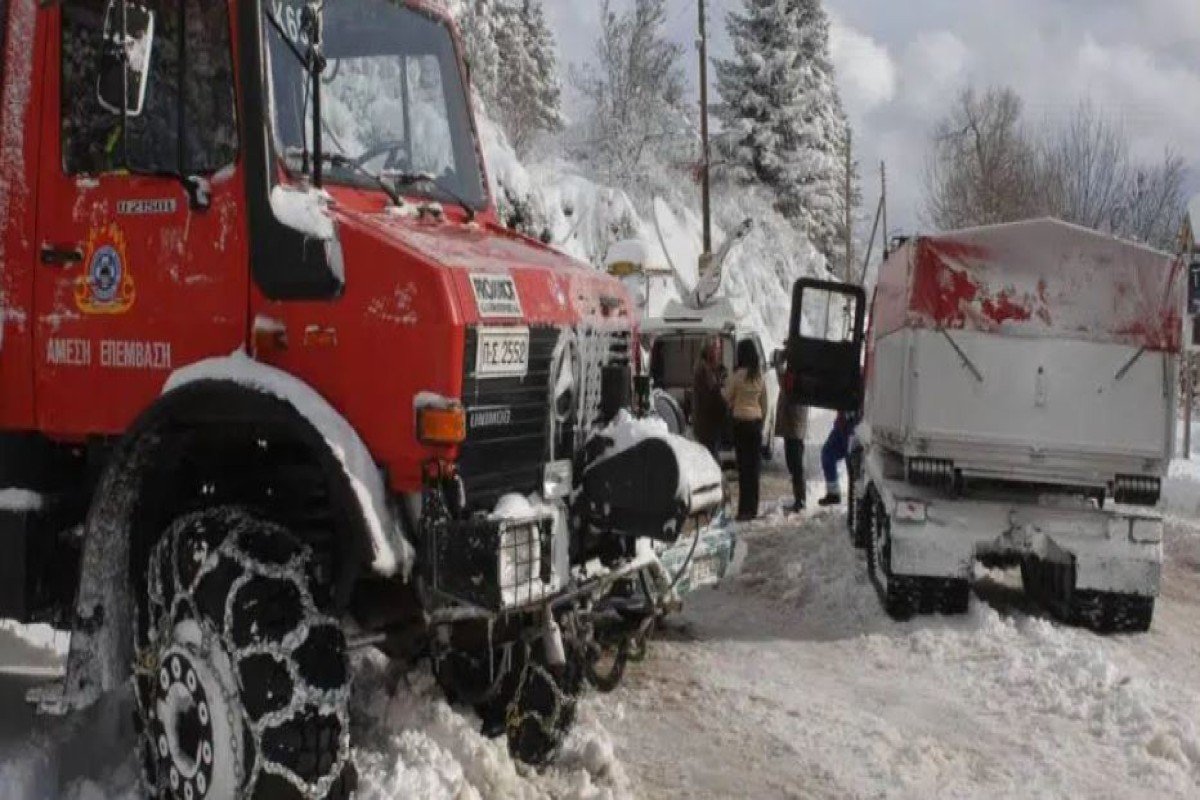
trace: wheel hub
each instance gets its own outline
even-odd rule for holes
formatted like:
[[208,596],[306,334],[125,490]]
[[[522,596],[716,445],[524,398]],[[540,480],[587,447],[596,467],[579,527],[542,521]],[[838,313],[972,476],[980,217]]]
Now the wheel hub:
[[174,797],[184,800],[199,800],[206,797],[213,784],[214,754],[216,743],[214,735],[210,690],[216,689],[219,697],[219,686],[214,685],[214,675],[195,654],[182,647],[176,646],[167,650],[159,662],[149,723],[153,733],[160,775],[166,778],[167,786]]

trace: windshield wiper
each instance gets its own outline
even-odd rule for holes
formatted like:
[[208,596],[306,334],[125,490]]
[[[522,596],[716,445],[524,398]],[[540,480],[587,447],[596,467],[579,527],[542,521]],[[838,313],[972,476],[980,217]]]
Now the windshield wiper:
[[424,172],[385,171],[380,175],[384,179],[391,179],[397,189],[422,184],[429,184],[461,207],[467,216],[468,223],[474,221],[476,216],[476,210],[469,202],[439,179],[431,174]]
[[[407,204],[394,186],[382,175],[373,172],[349,157],[336,153],[322,153],[319,160],[335,168],[347,169],[369,180],[384,192],[392,203],[397,207],[402,207]],[[293,157],[297,155],[295,149],[291,148],[286,154]]]

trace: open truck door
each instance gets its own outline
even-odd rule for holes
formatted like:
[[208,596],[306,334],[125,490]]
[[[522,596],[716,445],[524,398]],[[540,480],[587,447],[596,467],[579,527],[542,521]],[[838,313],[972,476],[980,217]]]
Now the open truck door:
[[861,408],[863,395],[862,351],[864,334],[865,294],[862,287],[852,284],[801,278],[794,285],[786,356],[788,370],[794,377],[788,390],[792,403],[838,411],[857,411]]

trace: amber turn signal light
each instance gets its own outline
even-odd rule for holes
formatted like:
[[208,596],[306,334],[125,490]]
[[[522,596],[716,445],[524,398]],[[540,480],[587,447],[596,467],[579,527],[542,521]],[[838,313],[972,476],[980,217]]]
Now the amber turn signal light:
[[451,446],[460,444],[466,440],[466,414],[461,404],[455,403],[444,407],[428,407],[420,409],[417,416],[417,436],[422,444],[430,446]]

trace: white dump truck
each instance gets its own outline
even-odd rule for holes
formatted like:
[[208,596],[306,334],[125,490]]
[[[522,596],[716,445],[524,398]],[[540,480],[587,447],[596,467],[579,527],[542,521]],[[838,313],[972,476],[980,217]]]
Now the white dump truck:
[[[966,611],[975,564],[1020,568],[1026,592],[1066,621],[1104,632],[1148,630],[1160,584],[1163,522],[1156,509],[1174,446],[1183,307],[1183,263],[1169,255],[1047,218],[911,239],[894,250],[883,264],[871,309],[865,361],[862,423],[857,428],[851,457],[850,533],[862,548],[887,611],[894,617]],[[858,356],[837,356],[827,343],[798,341],[809,363]]]

